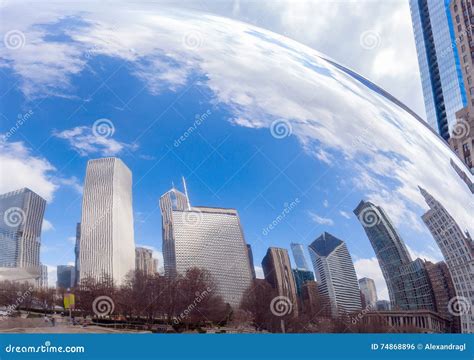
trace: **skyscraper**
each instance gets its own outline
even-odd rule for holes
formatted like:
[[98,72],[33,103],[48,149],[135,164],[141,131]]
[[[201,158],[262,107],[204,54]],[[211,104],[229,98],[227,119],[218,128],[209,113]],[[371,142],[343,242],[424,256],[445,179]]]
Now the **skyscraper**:
[[21,280],[34,282],[40,275],[40,252],[42,223],[46,205],[46,201],[41,197],[29,189],[25,188],[0,195],[0,280]]
[[367,306],[373,307],[375,308],[377,300],[377,295],[376,288],[374,280],[370,278],[365,277],[358,280],[359,286],[360,289],[364,296],[366,303]]
[[126,165],[118,158],[103,158],[88,161],[83,196],[81,223],[80,227],[78,272],[80,281],[89,276],[100,281],[103,277],[112,278],[117,285],[123,283],[127,274],[135,269],[135,253],[132,202],[132,174]]
[[292,315],[298,315],[297,300],[297,291],[295,281],[292,272],[290,260],[287,250],[282,248],[270,247],[262,261],[262,266],[265,278],[277,292],[279,296],[283,296],[289,299],[292,304]]
[[45,289],[48,288],[48,269],[47,265],[41,264],[40,265],[40,275],[37,280],[36,282],[36,286],[41,289]]
[[156,265],[155,259],[153,257],[153,251],[149,249],[141,247],[136,247],[135,251],[136,259],[136,265],[135,270],[140,271],[146,275],[151,275],[155,274],[157,270]]
[[301,298],[302,292],[302,288],[304,284],[308,281],[315,281],[314,274],[313,272],[309,270],[294,269],[292,270],[296,286],[298,296],[300,296]]
[[444,257],[453,281],[457,296],[456,298],[451,299],[451,302],[458,300],[461,306],[460,310],[462,333],[474,333],[474,282],[473,278],[474,270],[474,247],[473,242],[469,235],[463,232],[455,220],[441,203],[437,200],[427,191],[420,187],[420,191],[424,198],[430,209],[421,217],[438,245]]
[[449,10],[449,0],[434,1],[430,0],[410,0],[410,7],[423,91],[427,120],[431,127],[447,141],[456,120],[456,112],[465,106],[467,102],[463,82],[459,58],[455,46],[455,34]]
[[331,305],[331,314],[335,317],[342,314],[361,310],[361,305],[360,294],[355,269],[349,252],[346,245],[343,241],[328,233],[325,232],[309,245],[309,250],[316,276],[319,283],[321,293],[329,298]]
[[176,276],[176,263],[175,242],[173,228],[173,216],[172,218],[173,211],[181,211],[190,210],[190,204],[187,195],[179,191],[173,186],[172,189],[161,196],[159,202],[162,218],[162,246],[164,262],[164,270],[166,276]]
[[160,206],[162,213],[164,265],[166,275],[172,277],[178,274],[183,274],[189,269],[197,267],[208,271],[214,280],[216,287],[215,292],[234,308],[239,306],[245,291],[251,286],[252,278],[247,249],[242,230],[238,213],[235,209],[203,207],[191,207],[187,193],[182,193],[173,188],[160,198]]
[[290,245],[292,252],[294,260],[295,260],[296,268],[302,270],[310,270],[308,265],[306,259],[304,252],[304,248],[302,244],[295,243],[291,243]]
[[450,307],[449,303],[451,299],[455,298],[456,294],[453,282],[447,266],[444,261],[433,263],[426,261],[425,264],[430,282],[432,287],[435,300],[437,314],[439,314],[450,322],[450,327],[449,332],[460,332],[461,328],[460,324],[459,317],[453,315],[450,311]]
[[419,259],[412,261],[411,257],[403,241],[387,215],[382,208],[377,206],[370,202],[361,201],[354,211],[365,231],[372,245],[386,282],[392,307],[404,310],[417,310],[422,309],[431,310],[435,310],[433,295],[423,262]]
[[58,265],[57,268],[57,281],[56,285],[58,289],[59,288],[66,289],[71,288],[75,285],[75,281],[76,271],[74,266],[70,265]]

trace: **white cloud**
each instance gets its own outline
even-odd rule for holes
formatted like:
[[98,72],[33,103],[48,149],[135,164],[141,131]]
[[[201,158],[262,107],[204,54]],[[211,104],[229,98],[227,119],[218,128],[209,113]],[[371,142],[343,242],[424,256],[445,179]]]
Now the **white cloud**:
[[54,230],[54,227],[52,223],[46,219],[43,219],[42,227],[42,231],[44,232],[52,230]]
[[331,226],[334,225],[334,221],[331,219],[320,216],[313,212],[309,212],[309,215],[312,220],[317,223],[323,225],[327,225]]
[[7,142],[3,136],[0,136],[0,172],[3,176],[0,176],[0,193],[4,193],[26,187],[37,193],[49,202],[52,201],[54,193],[59,186],[54,182],[53,174],[55,170],[54,166],[47,160],[41,157],[33,155],[28,147],[22,142]]
[[48,286],[51,287],[56,287],[57,277],[57,266],[48,265],[44,264],[47,266],[48,272]]
[[264,279],[264,275],[263,268],[259,266],[254,266],[256,277],[256,278],[260,279]]
[[326,198],[323,202],[323,205],[326,209],[329,205],[329,203],[327,199]]
[[419,251],[415,250],[409,246],[407,246],[408,251],[414,261],[417,258],[435,263],[444,259],[439,249],[435,249],[434,247],[428,247],[423,251]]
[[350,219],[351,217],[352,216],[348,213],[342,210],[341,211],[340,209],[339,214],[342,216],[347,219]]
[[382,299],[389,300],[388,290],[386,284],[385,280],[376,257],[359,259],[354,262],[354,265],[358,278],[367,277],[373,279],[375,283],[377,291],[378,299],[380,300]]
[[103,156],[114,156],[122,152],[126,149],[134,150],[138,147],[132,144],[128,144],[117,141],[110,136],[103,136],[95,135],[91,127],[84,126],[80,126],[71,129],[52,133],[55,137],[67,140],[71,147],[82,156],[87,156],[91,154],[99,154]]
[[71,244],[75,244],[76,242],[76,237],[74,236],[69,236],[67,239],[67,241],[71,243]]

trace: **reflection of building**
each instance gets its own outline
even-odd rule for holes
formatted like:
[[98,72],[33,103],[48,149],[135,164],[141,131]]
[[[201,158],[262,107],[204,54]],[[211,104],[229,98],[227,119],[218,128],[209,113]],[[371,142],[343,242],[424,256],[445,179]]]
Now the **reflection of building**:
[[453,26],[449,12],[449,6],[448,1],[414,0],[410,0],[410,7],[417,51],[427,119],[431,127],[448,141],[450,131],[454,125],[456,118],[455,113],[466,105],[466,98],[458,55],[452,44],[456,42]]
[[315,281],[306,281],[302,286],[301,291],[301,295],[303,311],[313,319],[317,317],[331,317],[331,307],[329,299],[325,296],[321,294],[319,288],[319,284]]
[[0,195],[0,280],[27,281],[33,281],[39,276],[40,268],[40,257],[41,231],[46,204],[44,199],[29,189],[24,188],[19,190],[14,191]]
[[293,306],[292,314],[296,315],[298,314],[297,301],[297,293],[295,281],[292,272],[290,260],[287,249],[270,247],[262,261],[262,266],[265,278],[266,281],[276,290],[278,295],[286,297],[292,302]]
[[304,252],[304,248],[302,244],[292,243],[290,245],[295,263],[297,269],[304,270],[310,270],[308,265],[306,259]]
[[153,257],[153,251],[149,249],[141,247],[136,247],[135,252],[135,270],[140,271],[146,275],[151,275],[155,274],[157,270],[156,265],[155,259]]
[[430,208],[422,217],[422,218],[438,245],[445,259],[455,287],[459,302],[466,311],[461,311],[461,324],[463,333],[474,333],[474,283],[473,279],[474,259],[473,243],[469,235],[464,233],[454,219],[448,212],[443,205],[424,189],[420,187],[420,191]]
[[78,281],[87,277],[91,277],[100,280],[104,277],[111,278],[119,285],[124,281],[127,274],[135,269],[135,254],[132,203],[132,174],[126,165],[119,158],[102,158],[88,161],[83,196],[81,224],[80,229]]
[[162,212],[163,230],[163,245],[165,265],[165,271],[168,276],[183,274],[189,269],[196,267],[209,271],[216,285],[216,293],[222,296],[223,300],[235,308],[239,306],[243,295],[252,282],[252,276],[249,263],[248,252],[240,223],[239,215],[235,209],[203,207],[191,207],[187,195],[178,191],[173,188],[160,198],[160,207]]
[[460,324],[459,317],[453,315],[449,310],[449,303],[450,299],[455,298],[456,294],[453,282],[447,266],[445,262],[441,261],[435,264],[427,261],[425,265],[433,291],[437,313],[449,320],[451,324],[449,332],[460,332]]
[[391,310],[391,305],[390,301],[386,300],[377,300],[376,305],[376,310],[379,311],[387,311]]
[[300,297],[302,293],[302,287],[305,282],[310,281],[314,281],[314,275],[312,271],[306,270],[296,269],[292,270],[295,281],[297,292],[297,293]]
[[58,265],[57,268],[57,288],[67,289],[73,287],[75,283],[75,267],[71,265]]
[[459,176],[464,182],[468,187],[472,194],[473,193],[474,195],[474,182],[471,181],[468,174],[461,169],[461,168],[457,166],[453,160],[454,159],[450,159],[450,163],[451,165]]
[[[472,174],[474,174],[474,161],[473,157],[474,145],[474,106],[469,106],[457,112],[458,119],[454,128],[454,133],[451,133],[451,136],[449,140],[449,144],[451,148],[466,165]],[[472,88],[474,97],[474,83]]]
[[377,300],[377,294],[374,280],[370,278],[365,277],[358,280],[359,286],[360,289],[364,297],[366,305],[367,306],[375,307]]
[[74,253],[75,251],[75,284],[73,285],[78,285],[79,273],[79,256],[80,252],[79,250],[80,244],[81,224],[77,222],[76,227],[76,235]]
[[320,285],[321,294],[329,298],[331,305],[331,312],[334,317],[340,314],[353,312],[361,309],[360,294],[356,275],[353,263],[347,247],[343,241],[326,232],[325,232],[309,245],[309,250],[318,282]]
[[250,244],[247,244],[247,249],[249,261],[249,264],[253,280],[254,279],[256,279],[256,275],[255,270],[253,256],[252,248]]
[[162,216],[162,242],[165,274],[172,277],[176,275],[176,265],[175,242],[173,232],[173,223],[172,218],[173,211],[179,211],[190,210],[189,200],[187,196],[173,187],[171,190],[162,195],[159,202]]
[[445,333],[449,331],[449,324],[445,318],[432,311],[426,310],[404,311],[389,311],[381,310],[376,312],[368,312],[361,318],[361,322],[366,325],[383,325],[395,329],[399,332],[412,333],[416,332],[425,333]]
[[42,264],[40,266],[40,275],[36,282],[37,287],[43,289],[49,288],[48,287],[48,269],[46,265]]
[[413,310],[424,309],[435,310],[432,290],[426,272],[423,261],[419,259],[412,261],[407,249],[403,241],[385,212],[379,207],[370,202],[361,201],[354,211],[365,231],[371,243],[376,255],[387,285],[391,302],[393,308],[405,310]]

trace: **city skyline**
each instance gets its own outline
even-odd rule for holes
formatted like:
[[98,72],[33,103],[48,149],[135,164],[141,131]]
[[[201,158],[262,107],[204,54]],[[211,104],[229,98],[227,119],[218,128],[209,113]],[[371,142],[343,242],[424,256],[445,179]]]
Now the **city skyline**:
[[[268,93],[265,98],[289,101],[279,106],[267,106],[260,95],[259,80],[242,90],[235,88],[236,95],[229,99],[218,80],[224,75],[226,87],[234,83],[222,69],[208,68],[209,86],[194,88],[165,115],[166,120],[154,123],[155,116],[169,105],[168,100],[185,89],[181,82],[162,82],[164,89],[157,85],[160,81],[142,83],[152,64],[161,66],[160,71],[150,71],[164,77],[173,69],[175,74],[188,73],[181,59],[155,61],[159,53],[180,53],[194,49],[161,49],[157,52],[135,55],[127,48],[129,71],[123,70],[107,84],[123,103],[105,88],[83,102],[73,98],[55,97],[59,83],[47,83],[48,89],[38,85],[33,96],[23,88],[14,92],[6,105],[6,117],[15,119],[23,97],[47,96],[48,100],[30,114],[26,100],[22,114],[26,124],[8,137],[6,146],[41,149],[30,155],[46,161],[61,172],[61,177],[45,183],[54,187],[39,191],[48,201],[42,251],[42,261],[54,266],[55,253],[65,254],[60,263],[72,262],[74,257],[71,245],[75,236],[75,222],[79,221],[79,202],[86,160],[116,151],[135,173],[134,194],[136,245],[152,246],[156,255],[160,248],[160,217],[155,200],[183,175],[188,179],[194,203],[238,209],[257,264],[269,246],[287,247],[293,240],[308,245],[315,235],[326,229],[347,242],[360,277],[367,276],[380,280],[372,249],[355,217],[350,213],[361,198],[369,198],[384,206],[397,223],[410,251],[435,260],[443,259],[431,236],[419,218],[426,208],[419,196],[413,195],[419,183],[439,197],[464,229],[469,228],[465,212],[472,208],[462,202],[466,194],[448,160],[451,156],[432,134],[394,104],[384,98],[372,84],[330,64],[306,48],[287,52],[277,61],[265,55],[270,71],[260,69],[260,74],[249,74],[244,83],[261,75],[267,81],[279,69],[287,67],[297,69],[297,82],[284,78],[288,92]],[[86,51],[85,59],[93,58],[102,64],[96,77],[84,71],[73,82],[81,94],[90,94],[99,78],[106,79],[121,63],[121,54],[105,45],[78,48],[78,41],[65,40],[62,44],[78,51]],[[283,51],[286,40],[253,28],[246,43],[261,42],[268,51]],[[274,118],[282,118],[292,123],[292,135],[280,140],[270,135],[270,125]],[[201,45],[204,60],[190,65],[193,70],[208,64],[207,47],[211,45],[214,55],[226,50],[214,47],[219,39]],[[319,83],[329,98],[306,99],[309,84]],[[203,31],[206,36],[222,24],[209,18]],[[454,190],[445,191],[434,168],[454,185]],[[346,108],[332,102],[348,88],[353,90],[351,94],[344,93]],[[154,47],[139,41],[133,50],[139,53]],[[137,99],[141,106],[132,101],[127,109],[125,105],[143,86],[147,86]],[[62,115],[69,116],[80,104],[84,107],[66,124]],[[8,68],[7,73],[13,78],[23,79],[29,74],[19,74]],[[274,221],[278,225],[265,236],[261,231]],[[45,32],[60,31],[62,24],[54,23],[51,28],[44,27]],[[114,134],[97,137],[98,129],[105,129]],[[51,46],[57,45],[49,36],[41,40]],[[247,71],[238,61],[235,66],[243,75]],[[173,34],[177,43],[181,43],[182,33]],[[81,24],[80,31],[97,30]],[[284,111],[293,105],[297,105],[290,115]],[[94,134],[90,130],[99,119],[98,125]],[[274,89],[281,89],[278,83],[270,82]],[[197,83],[208,83],[199,75]],[[187,132],[190,126],[197,126],[193,133]],[[156,41],[154,46],[163,46],[164,42]],[[49,124],[47,130],[36,124]],[[51,109],[65,107],[61,113]],[[371,134],[365,134],[362,129],[371,129]],[[109,24],[110,19],[101,19],[102,23]],[[235,59],[225,51],[226,59]],[[279,172],[290,164],[285,174]],[[385,289],[377,283],[378,292]],[[331,121],[324,116],[332,113]],[[24,181],[36,178],[24,176]],[[122,88],[124,81],[131,86]],[[372,124],[368,119],[379,118]],[[242,54],[250,52],[241,47]],[[226,106],[215,106],[216,101]],[[136,22],[145,20],[138,16]]]

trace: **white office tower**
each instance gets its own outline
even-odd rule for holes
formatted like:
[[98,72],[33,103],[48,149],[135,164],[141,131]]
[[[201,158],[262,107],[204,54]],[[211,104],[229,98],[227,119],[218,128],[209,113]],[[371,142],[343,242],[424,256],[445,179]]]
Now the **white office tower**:
[[468,234],[463,232],[455,220],[441,203],[437,200],[427,191],[420,187],[420,191],[431,210],[422,215],[422,218],[438,245],[444,257],[453,281],[457,297],[449,300],[448,309],[461,317],[461,329],[463,333],[474,333],[474,245],[472,240]]
[[310,256],[312,260],[317,279],[320,285],[320,291],[329,298],[331,306],[331,312],[334,317],[358,311],[361,309],[361,303],[359,287],[354,266],[348,249],[343,241],[324,231],[309,247]]
[[132,174],[128,167],[118,158],[103,158],[88,161],[83,196],[82,213],[79,243],[78,276],[78,282],[87,277],[91,277],[101,281],[105,276],[111,277],[116,285],[122,284],[127,274],[135,269],[135,251],[133,221],[132,194]]
[[252,282],[252,276],[249,263],[247,249],[237,211],[233,209],[202,207],[191,207],[187,195],[180,192],[173,188],[159,199],[162,212],[163,226],[163,245],[165,273],[169,276],[174,276],[185,273],[188,269],[197,268],[207,270],[211,275],[216,286],[215,292],[223,298],[224,302],[228,303],[235,308],[239,306],[243,295]]

